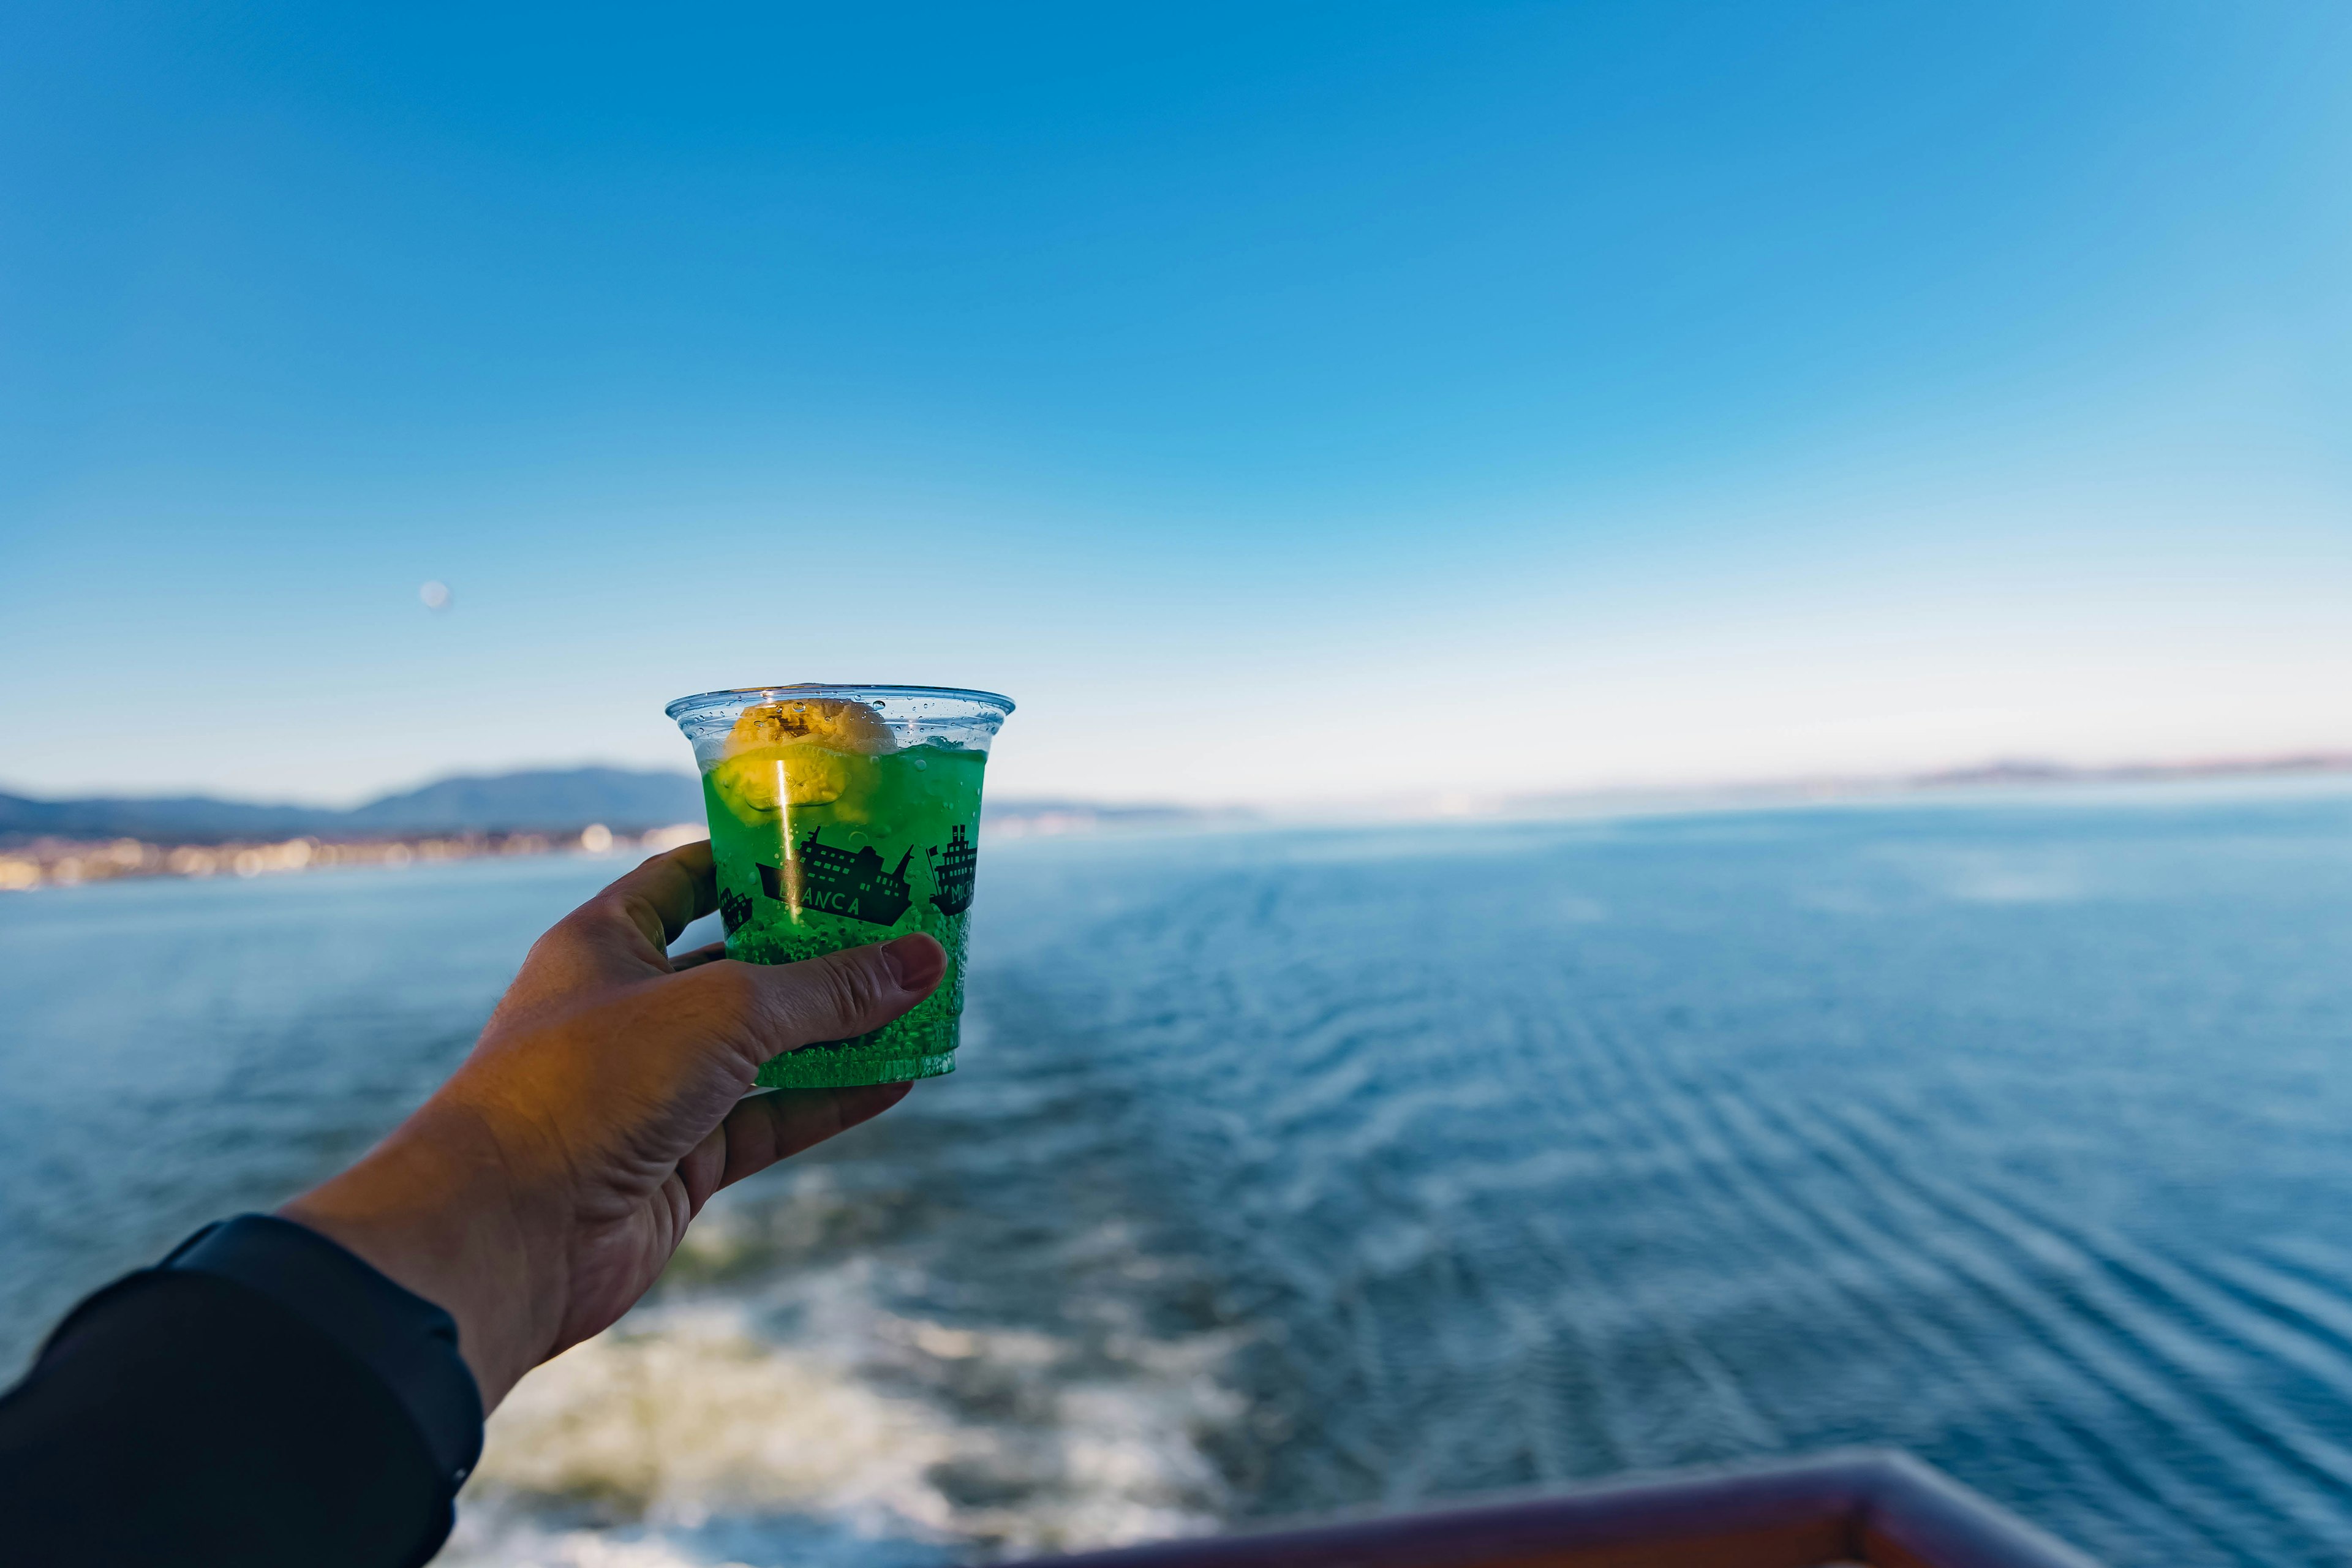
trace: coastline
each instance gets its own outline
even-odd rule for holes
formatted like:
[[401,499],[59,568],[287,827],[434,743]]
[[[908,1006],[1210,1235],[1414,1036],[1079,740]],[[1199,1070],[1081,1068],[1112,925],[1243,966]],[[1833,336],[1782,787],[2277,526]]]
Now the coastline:
[[567,854],[656,853],[704,837],[701,824],[678,824],[626,835],[593,823],[584,828],[562,832],[483,832],[328,839],[305,836],[281,840],[230,840],[210,843],[162,844],[126,837],[103,841],[45,836],[0,848],[0,892],[69,887],[92,882],[163,877],[198,879],[224,877],[243,879],[358,867],[398,868],[415,864]]

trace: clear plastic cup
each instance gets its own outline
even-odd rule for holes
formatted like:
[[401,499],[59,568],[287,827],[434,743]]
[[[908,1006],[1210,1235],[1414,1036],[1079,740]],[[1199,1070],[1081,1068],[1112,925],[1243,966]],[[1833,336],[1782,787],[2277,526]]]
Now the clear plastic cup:
[[691,741],[702,778],[729,957],[780,964],[923,930],[945,948],[949,970],[934,993],[906,1016],[863,1037],[795,1050],[765,1063],[755,1082],[763,1087],[842,1087],[908,1080],[952,1071],[963,997],[968,921],[974,885],[982,777],[992,739],[1014,703],[992,693],[937,688],[807,684],[722,690],[682,698],[665,710]]

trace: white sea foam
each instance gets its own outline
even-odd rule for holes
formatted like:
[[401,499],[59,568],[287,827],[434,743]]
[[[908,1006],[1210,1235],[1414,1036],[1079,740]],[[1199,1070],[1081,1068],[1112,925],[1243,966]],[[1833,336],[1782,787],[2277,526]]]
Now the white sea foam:
[[1173,1342],[1116,1335],[1109,1356],[1026,1329],[947,1324],[884,1310],[868,1263],[850,1262],[748,1297],[704,1298],[646,1310],[531,1374],[491,1420],[488,1446],[443,1563],[462,1568],[657,1568],[804,1561],[821,1540],[828,1560],[888,1562],[1068,1550],[1198,1532],[1214,1525],[1226,1500],[1224,1481],[1199,1446],[1202,1434],[1237,1416],[1241,1402],[1214,1375],[1230,1345],[1213,1335]]

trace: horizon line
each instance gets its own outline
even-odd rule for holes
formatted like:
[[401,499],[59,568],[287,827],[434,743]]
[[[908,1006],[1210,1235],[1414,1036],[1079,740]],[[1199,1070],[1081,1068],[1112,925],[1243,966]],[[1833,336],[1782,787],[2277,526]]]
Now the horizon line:
[[[1559,803],[1718,795],[1802,795],[2042,784],[2158,782],[2217,777],[2352,772],[2352,749],[2312,747],[2255,753],[2227,753],[2105,763],[2070,763],[2044,756],[2009,755],[1928,769],[1732,775],[1712,779],[1624,781],[1498,790],[1423,790],[1386,795],[1342,795],[1268,800],[1181,801],[1163,796],[1003,795],[983,807],[1042,810],[1148,810],[1210,814],[1290,812],[1350,806],[1361,809],[1421,800],[1442,805],[1436,815],[1474,815]],[[687,768],[631,766],[608,761],[450,772],[341,805],[291,798],[263,799],[182,789],[152,793],[26,794],[0,785],[0,795],[48,807],[108,803],[152,805],[177,801],[331,814],[353,813],[451,783],[499,781],[535,774],[569,775],[595,772],[689,780],[699,776]]]

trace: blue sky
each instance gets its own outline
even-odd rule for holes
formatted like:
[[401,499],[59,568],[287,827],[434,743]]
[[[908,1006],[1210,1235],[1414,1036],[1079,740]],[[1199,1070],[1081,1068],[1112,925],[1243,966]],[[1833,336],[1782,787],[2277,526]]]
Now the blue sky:
[[992,770],[998,791],[1273,801],[1873,772],[2035,754],[2093,762],[2352,744],[2352,13],[2312,5],[1449,5],[920,7],[16,6],[0,30],[0,787],[352,798],[456,769],[595,760],[686,765],[662,702],[707,687],[810,678],[982,685],[1021,700]]

